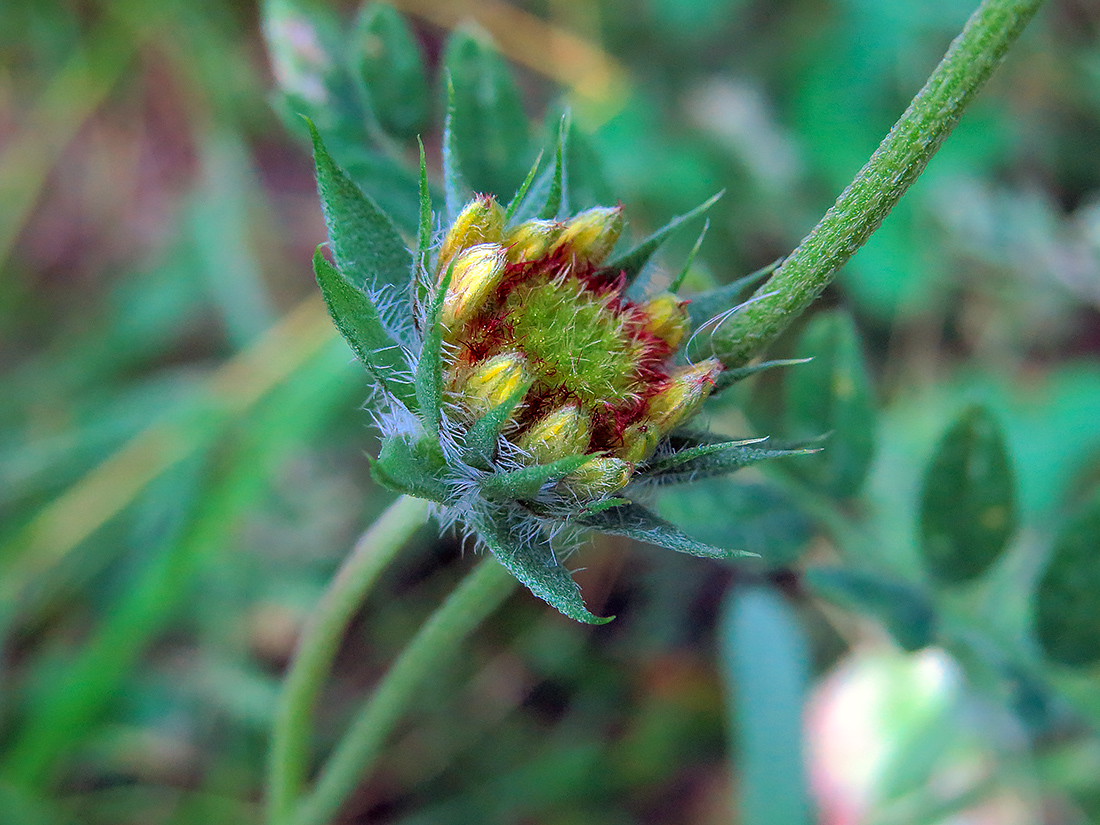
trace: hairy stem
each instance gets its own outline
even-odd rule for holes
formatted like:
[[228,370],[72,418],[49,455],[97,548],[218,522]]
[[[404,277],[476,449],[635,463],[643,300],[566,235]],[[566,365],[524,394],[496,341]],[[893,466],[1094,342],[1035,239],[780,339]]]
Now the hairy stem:
[[283,825],[292,821],[294,808],[304,788],[308,767],[309,744],[315,705],[348,624],[381,572],[411,536],[426,521],[428,504],[420,499],[402,496],[391,505],[360,538],[323,596],[303,634],[286,678],[273,730],[268,769],[268,820],[271,825]]
[[723,324],[713,335],[713,347],[728,368],[741,367],[781,333],[831,282],[839,268],[863,245],[926,166],[962,114],[1044,0],[983,0],[913,101],[857,175],[813,230],[757,292],[758,298]]
[[383,678],[374,693],[360,711],[322,770],[314,791],[298,809],[293,825],[326,825],[368,772],[377,757],[386,738],[417,697],[417,687],[436,675],[467,636],[500,605],[518,583],[495,558],[486,558],[468,575],[426,622]]

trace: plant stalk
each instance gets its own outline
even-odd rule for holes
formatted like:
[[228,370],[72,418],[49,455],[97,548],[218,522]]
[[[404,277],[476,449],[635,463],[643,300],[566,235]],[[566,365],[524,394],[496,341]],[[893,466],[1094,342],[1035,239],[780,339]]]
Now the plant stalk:
[[756,300],[738,312],[716,330],[712,338],[714,351],[730,369],[744,366],[807,308],[833,279],[840,267],[863,245],[922,171],[1038,8],[1044,0],[983,0],[916,97],[835,204],[754,296]]
[[268,768],[268,820],[271,825],[285,825],[293,820],[293,811],[304,789],[307,776],[314,708],[348,624],[381,572],[416,530],[426,522],[428,502],[403,495],[393,503],[359,539],[326,591],[303,633],[285,681],[273,729]]
[[293,820],[294,825],[326,825],[367,774],[380,752],[386,738],[417,697],[417,688],[439,672],[469,634],[501,604],[516,587],[517,582],[495,558],[485,558],[458,586],[440,607],[436,609],[383,678],[373,694],[359,712],[323,768],[312,794],[304,800]]

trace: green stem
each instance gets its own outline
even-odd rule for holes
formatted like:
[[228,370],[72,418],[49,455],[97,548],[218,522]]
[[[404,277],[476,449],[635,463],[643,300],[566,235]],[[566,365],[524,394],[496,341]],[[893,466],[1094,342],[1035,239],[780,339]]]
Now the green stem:
[[742,367],[785,329],[830,283],[839,268],[862,246],[921,172],[1044,0],[983,0],[911,104],[831,209],[756,294],[761,297],[721,325],[713,337],[713,346],[727,367]]
[[486,558],[468,575],[426,622],[384,677],[371,697],[360,711],[322,770],[314,791],[298,809],[293,825],[325,825],[364,778],[377,757],[386,738],[416,698],[416,689],[440,671],[450,655],[454,654],[463,640],[507,598],[517,585],[516,581],[495,558]]
[[360,538],[330,585],[304,631],[286,679],[273,729],[268,770],[268,814],[270,824],[279,825],[292,821],[294,807],[304,788],[308,769],[309,742],[315,705],[347,626],[381,572],[411,536],[426,521],[428,504],[420,499],[402,496],[391,505]]

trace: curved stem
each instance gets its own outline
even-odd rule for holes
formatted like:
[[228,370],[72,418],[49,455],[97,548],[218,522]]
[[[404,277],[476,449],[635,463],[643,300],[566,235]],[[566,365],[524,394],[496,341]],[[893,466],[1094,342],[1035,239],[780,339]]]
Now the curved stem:
[[362,780],[379,754],[382,745],[401,717],[416,698],[416,689],[439,671],[465,638],[504,601],[518,583],[495,558],[486,558],[471,572],[429,618],[383,678],[373,694],[357,715],[341,741],[323,768],[312,794],[304,800],[293,820],[294,825],[325,825]]
[[402,496],[393,503],[359,539],[326,591],[304,631],[285,681],[273,729],[268,768],[268,821],[274,825],[291,822],[294,808],[304,788],[308,766],[309,742],[315,705],[347,626],[381,572],[411,536],[426,521],[428,504],[420,499]]
[[780,334],[830,283],[838,270],[871,235],[924,168],[1032,16],[1044,0],[983,0],[912,103],[830,210],[756,294],[759,298],[736,314],[714,334],[713,346],[727,367],[742,366]]

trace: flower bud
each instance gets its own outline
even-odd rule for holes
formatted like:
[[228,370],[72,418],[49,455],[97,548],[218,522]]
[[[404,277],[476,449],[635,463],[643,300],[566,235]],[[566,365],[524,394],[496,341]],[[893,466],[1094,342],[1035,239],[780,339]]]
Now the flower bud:
[[504,238],[509,263],[537,260],[546,256],[564,229],[563,224],[547,220],[530,220],[513,228]]
[[642,421],[629,425],[622,434],[623,446],[616,451],[618,456],[628,462],[638,464],[648,459],[656,450],[661,434],[660,429],[654,424],[646,421]]
[[646,315],[642,330],[664,341],[673,351],[678,348],[689,327],[689,316],[682,302],[670,293],[663,293],[653,297],[639,308]]
[[[454,257],[452,278],[443,302],[441,319],[444,328],[452,330],[472,317],[481,309],[486,300],[500,283],[504,275],[506,262],[503,248],[499,244],[482,243],[461,251]],[[442,278],[446,270],[440,272]]]
[[507,352],[493,357],[477,365],[460,387],[461,399],[475,416],[481,416],[507,401],[520,390],[526,388],[531,382],[524,355],[516,352]]
[[716,379],[722,368],[721,363],[715,359],[708,359],[696,365],[680,368],[673,372],[667,385],[649,399],[646,417],[664,433],[669,432],[696,412],[713,389]]
[[555,244],[554,249],[567,248],[576,258],[592,264],[600,264],[611,251],[623,230],[624,222],[621,205],[620,207],[594,207],[580,213],[569,221]]
[[573,455],[582,454],[587,451],[591,438],[591,424],[588,414],[575,402],[558,408],[539,419],[517,439],[517,444],[530,458],[532,464],[543,464]]
[[502,241],[505,220],[503,210],[491,195],[482,195],[469,202],[457,217],[448,231],[439,252],[437,272],[443,271],[450,260],[456,253],[479,244],[490,243],[497,244]]
[[579,499],[598,499],[622,489],[628,484],[634,467],[628,462],[618,458],[597,456],[588,461],[577,470],[562,478],[562,484]]

